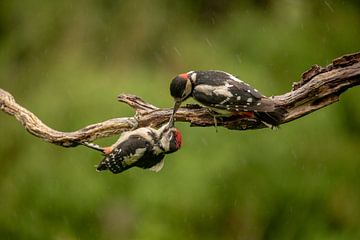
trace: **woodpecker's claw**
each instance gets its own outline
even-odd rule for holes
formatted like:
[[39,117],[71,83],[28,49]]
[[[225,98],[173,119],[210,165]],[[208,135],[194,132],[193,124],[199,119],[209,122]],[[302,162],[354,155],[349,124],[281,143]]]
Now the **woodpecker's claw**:
[[217,116],[221,116],[222,115],[210,109],[207,109],[210,115],[213,116],[214,125],[216,132],[218,132],[218,128],[216,127],[218,127],[217,122]]
[[126,120],[129,124],[130,125],[132,126],[130,130],[131,131],[137,129],[139,126],[139,117],[137,112],[134,117],[134,120],[130,120],[128,119]]

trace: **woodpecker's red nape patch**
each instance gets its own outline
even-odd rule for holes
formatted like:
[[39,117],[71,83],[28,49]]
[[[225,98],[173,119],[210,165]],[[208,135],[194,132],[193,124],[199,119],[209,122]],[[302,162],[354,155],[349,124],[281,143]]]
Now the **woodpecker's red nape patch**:
[[178,150],[182,145],[182,135],[180,131],[178,130],[176,130],[175,132],[176,146]]
[[183,74],[179,74],[179,77],[183,79],[188,79],[188,74],[186,73],[181,73]]

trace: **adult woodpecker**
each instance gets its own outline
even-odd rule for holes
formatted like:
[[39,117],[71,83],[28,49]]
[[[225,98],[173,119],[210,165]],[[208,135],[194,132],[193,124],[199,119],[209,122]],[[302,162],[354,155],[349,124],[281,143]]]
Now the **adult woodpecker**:
[[156,129],[149,127],[144,127],[128,132],[124,132],[116,142],[112,146],[103,148],[91,143],[87,143],[84,145],[104,153],[105,157],[99,164],[97,167],[97,171],[109,170],[115,174],[122,172],[133,167],[137,167],[158,172],[163,167],[165,155],[176,151],[181,148],[182,138],[180,131],[173,127],[173,120],[158,129]]
[[208,107],[219,114],[224,116],[243,115],[257,118],[270,127],[274,127],[279,125],[284,111],[282,108],[277,108],[273,100],[263,95],[254,88],[232,75],[222,71],[210,70],[208,71],[192,71],[178,75],[172,81],[170,85],[170,92],[175,101],[173,113],[173,117],[183,101],[190,97],[192,97],[200,103]]

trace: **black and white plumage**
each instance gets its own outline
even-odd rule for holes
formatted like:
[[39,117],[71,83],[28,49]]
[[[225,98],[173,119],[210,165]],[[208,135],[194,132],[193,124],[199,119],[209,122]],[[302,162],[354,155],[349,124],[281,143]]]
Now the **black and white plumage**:
[[222,71],[211,70],[207,71],[192,71],[179,75],[172,80],[170,87],[171,94],[175,101],[174,114],[180,106],[183,101],[192,96],[195,100],[222,115],[227,116],[237,115],[243,113],[250,113],[269,126],[275,126],[279,125],[284,110],[276,107],[273,100],[263,95],[256,89],[232,75]]
[[97,147],[95,144],[87,144],[87,146],[103,152],[105,156],[104,158],[97,167],[97,171],[109,170],[113,173],[119,173],[133,167],[137,167],[156,171],[160,171],[164,164],[163,159],[165,155],[176,151],[181,147],[182,141],[182,137],[180,131],[174,127],[170,127],[169,123],[158,129],[156,129],[149,127],[144,127],[131,131],[123,133],[117,141],[112,146],[104,148]]

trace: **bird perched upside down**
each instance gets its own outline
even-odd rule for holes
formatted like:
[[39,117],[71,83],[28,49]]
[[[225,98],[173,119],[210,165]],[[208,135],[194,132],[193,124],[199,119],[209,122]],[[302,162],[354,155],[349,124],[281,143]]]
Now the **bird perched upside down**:
[[277,108],[273,100],[263,95],[243,81],[228,73],[221,71],[209,70],[211,71],[192,71],[178,75],[172,81],[170,87],[171,94],[175,101],[173,117],[183,101],[192,96],[197,101],[223,116],[244,115],[250,117],[256,117],[266,125],[270,127],[278,126],[283,116],[284,110],[281,108]]
[[136,130],[123,133],[117,141],[112,146],[103,148],[91,143],[84,144],[89,147],[104,153],[105,157],[99,164],[97,167],[97,171],[108,170],[115,174],[122,172],[130,168],[135,167],[152,170],[157,172],[160,171],[164,163],[163,159],[165,155],[176,151],[181,148],[182,138],[180,131],[173,127],[173,123],[172,121],[157,129],[149,127],[144,127],[136,129]]

